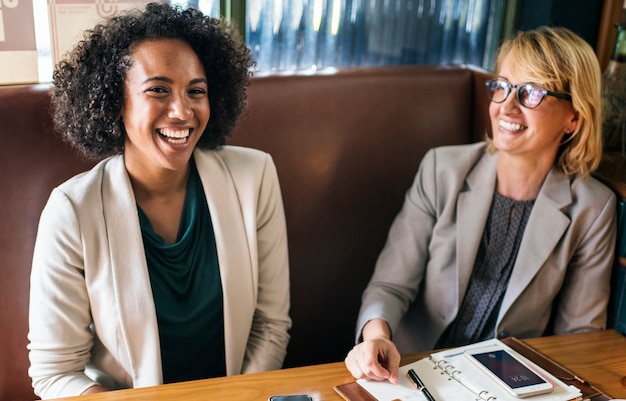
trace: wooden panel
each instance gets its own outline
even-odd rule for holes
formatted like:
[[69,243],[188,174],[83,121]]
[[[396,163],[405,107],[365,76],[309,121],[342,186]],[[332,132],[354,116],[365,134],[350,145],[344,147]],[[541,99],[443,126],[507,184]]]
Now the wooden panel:
[[621,9],[623,5],[623,0],[604,0],[604,4],[598,31],[596,49],[596,54],[598,57],[602,71],[606,68],[612,54],[616,37],[616,30],[614,25],[620,22]]

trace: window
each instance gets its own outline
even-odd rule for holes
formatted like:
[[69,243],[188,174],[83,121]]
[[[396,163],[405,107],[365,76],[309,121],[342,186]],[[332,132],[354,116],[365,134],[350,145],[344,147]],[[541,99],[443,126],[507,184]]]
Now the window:
[[[505,0],[169,0],[173,3],[195,7],[212,16],[224,15],[234,19],[246,19],[238,22],[256,61],[256,74],[310,73],[345,67],[408,64],[438,64],[442,63],[469,64],[490,69],[501,35]],[[53,67],[48,10],[49,0],[33,0],[39,65],[40,82],[51,81]],[[103,3],[116,1],[104,0]]]
[[406,64],[438,64],[443,63],[470,64],[490,69],[495,50],[499,44],[504,8],[504,0],[247,0],[246,39],[253,53],[260,72],[313,71],[334,67]]

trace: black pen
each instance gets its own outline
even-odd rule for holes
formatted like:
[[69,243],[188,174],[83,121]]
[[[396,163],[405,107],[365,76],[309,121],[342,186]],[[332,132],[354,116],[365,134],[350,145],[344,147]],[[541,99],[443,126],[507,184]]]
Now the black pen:
[[432,395],[425,386],[421,379],[419,377],[414,371],[413,369],[409,369],[407,373],[409,380],[413,383],[414,387],[422,392],[428,400],[429,401],[436,401]]

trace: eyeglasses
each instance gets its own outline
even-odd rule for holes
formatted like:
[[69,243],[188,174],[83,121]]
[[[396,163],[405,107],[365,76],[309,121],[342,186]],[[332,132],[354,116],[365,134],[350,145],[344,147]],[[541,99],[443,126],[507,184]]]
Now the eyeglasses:
[[490,101],[497,103],[503,103],[508,97],[511,92],[512,88],[516,88],[516,100],[523,106],[530,109],[536,108],[542,101],[546,95],[548,95],[567,100],[572,101],[571,95],[564,93],[550,91],[542,87],[532,83],[512,84],[503,79],[486,80],[487,94]]

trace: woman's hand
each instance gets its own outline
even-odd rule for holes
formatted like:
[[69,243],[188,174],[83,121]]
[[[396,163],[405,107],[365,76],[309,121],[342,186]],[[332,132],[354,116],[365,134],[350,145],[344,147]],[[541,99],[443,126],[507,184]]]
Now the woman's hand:
[[368,322],[363,329],[363,341],[355,346],[348,354],[345,360],[346,366],[352,375],[357,379],[366,378],[371,380],[382,381],[387,380],[392,383],[398,383],[398,371],[400,360],[400,355],[395,344],[391,341],[389,327],[385,321],[379,319],[375,319]]

